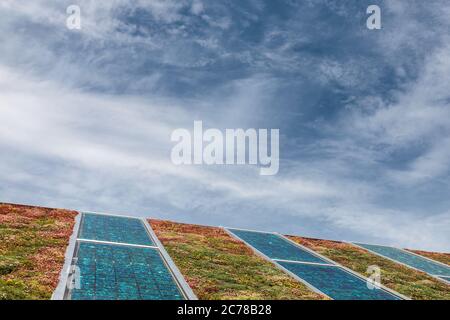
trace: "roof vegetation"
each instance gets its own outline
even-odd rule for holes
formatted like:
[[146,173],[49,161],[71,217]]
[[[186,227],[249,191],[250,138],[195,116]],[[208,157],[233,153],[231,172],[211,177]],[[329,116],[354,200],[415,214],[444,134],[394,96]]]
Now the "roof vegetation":
[[60,272],[64,263],[64,256],[75,221],[76,212],[72,211],[5,204],[0,203],[0,300],[19,299],[49,299],[57,285]]
[[[215,300],[242,299],[250,300],[257,299],[299,299],[318,300],[327,298],[314,292],[303,284],[290,277],[271,263],[260,257],[242,242],[232,237],[221,228],[178,223],[159,220],[149,220],[156,234],[199,299]],[[50,299],[52,294],[58,283],[66,249],[75,224],[76,211],[17,205],[0,203],[0,300],[35,299]],[[344,242],[288,236],[292,240],[313,250],[362,275],[370,276],[366,272],[369,266],[375,265],[381,268],[381,280],[383,285],[413,299],[437,299],[450,300],[450,287],[423,272],[417,271],[371,253],[366,250]],[[410,250],[416,253],[450,265],[450,254]]]
[[324,299],[326,298],[312,291],[304,285],[287,275],[272,264],[259,257],[243,243],[234,239],[220,228],[185,224],[156,220],[150,220],[153,229],[199,299],[215,300],[220,299]]

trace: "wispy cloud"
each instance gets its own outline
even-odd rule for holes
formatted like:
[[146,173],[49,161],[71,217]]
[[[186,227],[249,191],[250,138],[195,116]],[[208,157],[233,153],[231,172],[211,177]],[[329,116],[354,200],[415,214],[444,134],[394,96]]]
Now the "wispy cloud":
[[[65,28],[65,9],[70,1],[5,1],[1,2],[0,39],[0,146],[2,150],[0,165],[0,200],[151,216],[210,224],[240,226],[351,240],[369,241],[415,247],[448,250],[450,221],[448,193],[450,113],[448,87],[450,71],[450,44],[447,36],[449,4],[442,0],[425,6],[421,1],[406,5],[384,1],[383,31],[373,34],[364,29],[364,11],[357,5],[324,1],[294,2],[240,2],[214,3],[203,1],[77,1],[82,9],[82,30],[76,33]],[[281,172],[275,177],[260,177],[256,167],[174,166],[170,161],[170,132],[179,127],[190,128],[198,118],[207,126],[221,128],[256,127],[281,129]]]

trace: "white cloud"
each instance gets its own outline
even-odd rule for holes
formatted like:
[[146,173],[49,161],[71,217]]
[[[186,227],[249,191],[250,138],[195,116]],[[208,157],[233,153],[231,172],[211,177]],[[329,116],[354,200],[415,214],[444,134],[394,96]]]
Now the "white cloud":
[[[312,76],[323,85],[338,81],[348,88],[355,86],[366,87],[378,76],[376,65],[366,71],[367,60],[355,58],[342,61],[295,55],[293,50],[312,41],[309,36],[301,33],[301,23],[291,22],[267,32],[259,44],[240,48],[227,47],[222,33],[233,28],[232,16],[224,14],[218,21],[201,1],[116,1],[81,1],[84,26],[76,47],[66,43],[74,34],[65,29],[65,10],[58,1],[2,1],[0,11],[8,12],[0,23],[2,45],[0,51],[0,146],[4,151],[0,165],[0,189],[3,200],[85,209],[120,212],[215,224],[256,224],[270,230],[277,217],[283,222],[278,231],[293,230],[292,221],[312,219],[317,220],[316,234],[320,236],[322,228],[345,230],[354,237],[413,247],[448,249],[449,212],[434,208],[426,213],[392,207],[384,201],[387,193],[395,193],[397,188],[448,177],[450,121],[448,87],[450,71],[450,53],[444,37],[435,47],[422,49],[430,51],[415,81],[406,82],[389,102],[378,96],[351,99],[339,122],[313,124],[326,137],[309,142],[300,137],[284,136],[283,143],[301,155],[296,159],[282,159],[280,175],[270,178],[260,176],[256,167],[219,167],[173,166],[170,161],[170,134],[173,129],[192,126],[194,120],[202,119],[207,125],[220,128],[245,127],[293,120],[285,115],[274,121],[281,111],[273,104],[285,79],[272,75],[269,70]],[[161,82],[168,76],[161,70],[146,66],[147,62],[161,64],[171,70],[187,69],[171,77],[195,84],[198,68],[221,60],[234,58],[250,67],[247,72],[196,96],[167,98],[166,92],[160,94]],[[410,70],[400,62],[403,52],[399,47],[421,47],[414,40],[418,32],[423,37],[436,37],[437,32],[424,31],[412,20],[378,39],[388,62],[408,79]],[[141,35],[135,35],[137,25],[127,25],[119,14],[125,9],[133,13],[139,6],[147,8],[157,24],[163,25],[162,30],[143,29]],[[390,159],[391,153],[406,150],[420,142],[424,147],[421,153],[400,169],[384,167],[382,162]],[[192,18],[205,22],[209,32],[190,33]],[[28,23],[45,28],[47,36],[22,31]],[[259,12],[244,14],[242,25],[261,18]],[[188,18],[179,12],[183,9],[191,10],[194,16]],[[295,111],[303,112],[300,100],[291,103],[301,105]],[[120,92],[125,85],[127,94],[106,94]],[[229,38],[239,37],[240,29]]]
[[200,15],[204,10],[204,7],[202,1],[198,0],[194,0],[192,3],[191,10],[192,13],[196,15]]
[[[405,91],[397,94],[394,102],[385,104],[375,100],[375,107],[368,107],[363,103],[352,108],[356,108],[354,115],[347,124],[346,130],[350,134],[357,133],[370,146],[386,144],[390,154],[398,150],[402,151],[419,147],[425,151],[409,164],[407,169],[391,170],[387,172],[389,177],[393,177],[396,181],[409,184],[419,183],[436,177],[447,176],[450,165],[448,134],[450,134],[450,95],[448,89],[448,83],[450,83],[450,46],[444,45],[430,54],[427,58],[416,81],[410,85]],[[380,157],[390,156],[385,154]]]

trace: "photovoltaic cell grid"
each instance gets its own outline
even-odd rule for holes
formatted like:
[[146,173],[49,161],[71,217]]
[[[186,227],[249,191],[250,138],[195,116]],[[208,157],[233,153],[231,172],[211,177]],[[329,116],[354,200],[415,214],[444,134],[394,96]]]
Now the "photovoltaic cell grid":
[[339,267],[322,265],[317,265],[294,263],[280,261],[279,264],[320,290],[327,295],[337,300],[399,300],[399,298],[383,290],[369,290],[365,281],[353,275]]
[[304,250],[303,250],[275,234],[258,232],[248,231],[233,229],[229,229],[233,233],[267,256],[272,259],[276,259],[298,261],[316,263],[330,263]]
[[[79,277],[79,281],[74,281],[78,286],[71,290],[70,298],[74,300],[180,300],[185,298],[182,293],[161,255],[158,248],[146,247],[155,245],[140,219],[105,215],[83,213],[81,221],[76,256],[74,260]],[[94,241],[103,241],[112,242],[111,244],[101,243]]]
[[80,274],[79,289],[72,289],[72,300],[181,300],[183,297],[159,254],[158,250],[151,248],[125,246],[95,243],[79,242],[77,266]]
[[420,270],[432,275],[440,277],[450,277],[450,267],[444,265],[427,259],[423,257],[407,252],[397,248],[385,246],[377,245],[364,244],[360,243],[354,243],[357,245],[367,249],[374,252],[378,254],[399,262]]
[[79,238],[84,239],[121,243],[154,246],[156,246],[150,238],[141,220],[136,218],[132,218],[83,213],[83,216]]
[[[340,300],[399,300],[400,298],[383,289],[368,289],[366,281],[349,272],[337,265],[329,265],[334,263],[315,255],[307,250],[295,245],[287,240],[276,234],[234,229],[227,229],[232,233],[286,269],[333,299]],[[296,262],[282,261],[281,260],[297,261]]]

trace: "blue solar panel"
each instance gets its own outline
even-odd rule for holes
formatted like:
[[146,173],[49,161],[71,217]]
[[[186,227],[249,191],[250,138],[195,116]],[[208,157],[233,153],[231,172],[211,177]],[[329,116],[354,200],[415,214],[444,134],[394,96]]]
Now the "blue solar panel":
[[283,262],[279,262],[279,264],[321,291],[333,299],[340,300],[399,300],[399,298],[381,289],[369,289],[365,281],[353,275],[339,267],[322,265],[317,265]]
[[362,247],[384,256],[399,262],[423,271],[430,274],[434,275],[443,276],[450,276],[450,267],[437,263],[417,255],[404,251],[400,249],[386,246],[355,243]]
[[78,249],[76,266],[79,266],[79,289],[72,289],[71,300],[77,300],[180,300],[184,298],[163,261],[157,249],[149,248],[81,242]]
[[298,247],[277,235],[275,234],[240,230],[234,229],[228,229],[233,233],[267,256],[272,259],[277,259],[308,262],[319,263],[330,263],[318,257],[305,250]]
[[92,214],[87,214],[85,213],[81,222],[79,238],[84,239],[114,242],[154,246],[153,242],[150,238],[143,224],[139,219],[133,218],[122,217]]

